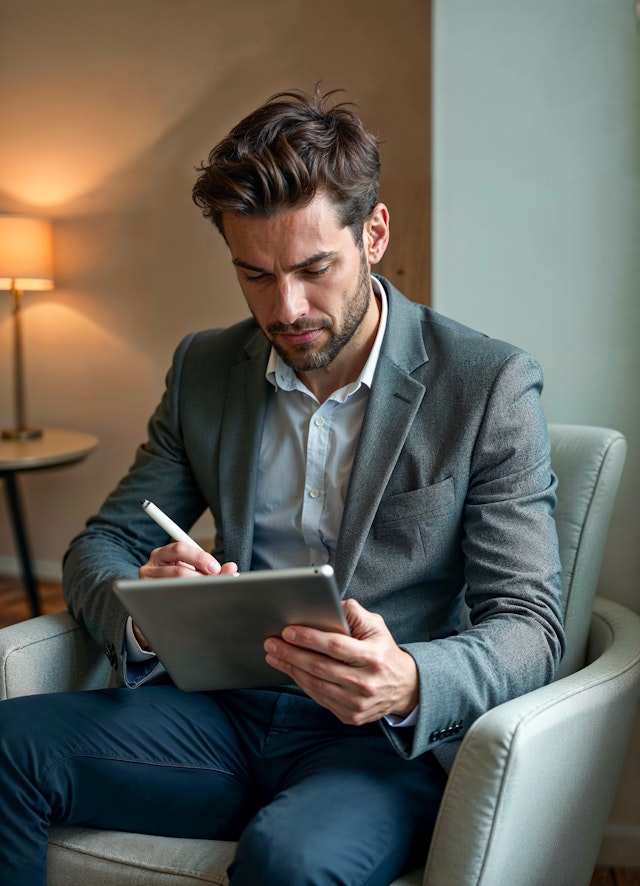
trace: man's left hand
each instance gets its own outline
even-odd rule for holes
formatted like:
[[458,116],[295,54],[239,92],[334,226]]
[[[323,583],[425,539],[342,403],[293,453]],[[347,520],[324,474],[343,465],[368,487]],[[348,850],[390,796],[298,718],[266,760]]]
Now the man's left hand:
[[316,702],[334,713],[341,722],[352,725],[361,725],[378,720],[389,714],[408,716],[418,703],[418,672],[413,658],[396,644],[382,617],[365,609],[352,598],[342,603],[351,631],[351,636],[300,626],[287,626],[280,637],[272,637],[265,640],[266,662],[286,674]]

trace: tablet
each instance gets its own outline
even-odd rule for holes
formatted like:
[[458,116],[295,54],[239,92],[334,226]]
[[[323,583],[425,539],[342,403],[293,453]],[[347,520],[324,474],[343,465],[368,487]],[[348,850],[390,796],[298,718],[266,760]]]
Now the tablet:
[[291,678],[265,663],[264,640],[269,636],[279,635],[286,625],[297,624],[348,634],[349,629],[342,609],[332,567],[324,566],[247,572],[236,575],[201,576],[171,579],[121,580],[114,582],[114,591],[178,687],[190,691],[258,687],[291,683]]

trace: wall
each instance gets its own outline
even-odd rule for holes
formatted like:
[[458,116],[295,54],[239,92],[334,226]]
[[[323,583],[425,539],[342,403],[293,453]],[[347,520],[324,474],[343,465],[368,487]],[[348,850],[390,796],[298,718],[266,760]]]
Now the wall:
[[[235,5],[214,0],[0,0],[0,212],[31,211],[55,219],[56,290],[48,295],[25,294],[24,321],[29,423],[86,430],[100,437],[100,450],[79,466],[21,478],[34,555],[40,577],[57,576],[65,546],[129,466],[136,444],[144,439],[146,420],[160,396],[171,353],[184,333],[209,326],[225,325],[247,315],[223,241],[190,200],[195,167],[231,126],[275,91],[295,87],[311,90],[319,79],[326,89],[345,87],[345,98],[357,102],[366,124],[381,137],[384,168],[381,196],[400,218],[405,202],[416,220],[413,229],[425,231],[429,146],[428,4],[421,0],[326,2],[319,7],[304,0],[243,0]],[[10,373],[10,299],[0,293],[0,427],[12,424]],[[390,266],[414,275],[403,279],[409,294],[421,301],[429,285],[424,251],[421,273],[398,237]],[[13,544],[4,507],[0,509],[0,571],[16,570]]]
[[[434,5],[433,303],[437,310],[529,350],[541,360],[546,378],[544,401],[548,421],[611,426],[626,433],[629,452],[608,539],[600,591],[640,612],[638,581],[640,573],[640,403],[638,388],[640,371],[640,31],[631,0],[537,0],[536,4],[501,0],[441,0]],[[640,866],[640,722],[632,743],[600,859]]]

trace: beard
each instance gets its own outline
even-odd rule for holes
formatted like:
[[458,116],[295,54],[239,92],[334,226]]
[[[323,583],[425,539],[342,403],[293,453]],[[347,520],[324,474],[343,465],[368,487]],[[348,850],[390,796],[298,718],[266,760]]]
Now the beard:
[[[328,366],[352,339],[366,315],[370,304],[371,288],[369,264],[362,249],[358,278],[354,289],[344,305],[339,329],[335,329],[329,321],[322,323],[312,320],[301,320],[291,324],[270,323],[266,328],[267,335],[274,348],[286,364],[297,372],[307,372]],[[273,338],[278,333],[302,332],[306,330],[322,328],[329,330],[329,341],[319,349],[315,341],[297,345],[293,348],[286,348]]]

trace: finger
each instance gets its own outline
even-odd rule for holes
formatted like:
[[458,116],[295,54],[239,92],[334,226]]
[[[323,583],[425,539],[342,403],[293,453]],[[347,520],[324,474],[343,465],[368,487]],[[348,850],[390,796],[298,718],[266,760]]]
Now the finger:
[[345,662],[355,666],[361,666],[364,662],[363,654],[365,651],[359,641],[350,636],[316,629],[298,625],[291,625],[284,628],[282,632],[282,639],[289,645],[308,650],[341,662]]
[[209,553],[194,545],[184,541],[179,541],[167,546],[166,549],[173,549],[173,558],[182,562],[190,565],[199,572],[203,574],[218,575],[222,569],[221,564]]
[[220,574],[238,574],[238,568],[236,562],[229,561],[221,566]]
[[371,612],[363,607],[357,600],[350,598],[342,602],[343,609],[351,631],[351,635],[359,640],[363,640],[376,635],[382,632],[389,633],[383,618],[379,614]]
[[139,578],[144,579],[179,578],[193,577],[201,575],[192,565],[179,561],[171,563],[166,563],[159,565],[146,564],[138,570]]
[[289,645],[275,638],[270,638],[265,641],[264,647],[267,654],[266,659],[267,663],[290,676],[300,685],[308,678],[316,684],[316,690],[323,684],[331,684],[353,694],[360,694],[364,697],[372,695],[363,668],[302,648]]
[[202,574],[218,574],[221,570],[221,564],[209,553],[194,545],[184,541],[177,541],[153,550],[149,558],[148,564],[152,567],[172,566],[179,562],[190,566]]

